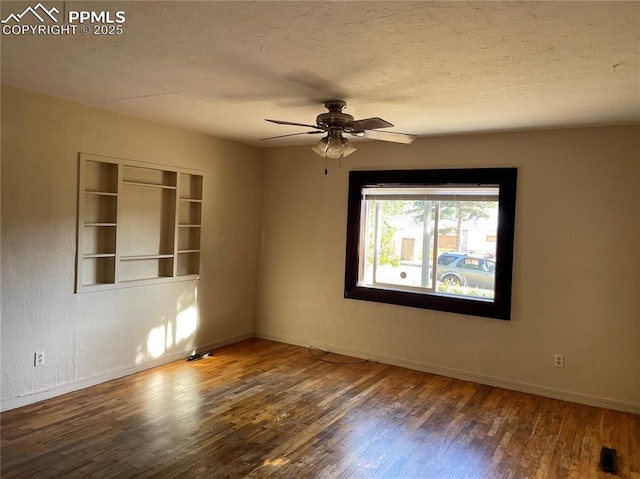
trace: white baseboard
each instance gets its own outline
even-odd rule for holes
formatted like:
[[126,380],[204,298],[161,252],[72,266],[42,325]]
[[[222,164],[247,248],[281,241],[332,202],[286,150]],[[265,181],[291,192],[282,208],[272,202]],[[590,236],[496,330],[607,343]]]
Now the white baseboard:
[[[128,366],[111,371],[95,376],[70,383],[59,385],[29,393],[24,395],[6,399],[0,402],[0,411],[2,412],[28,405],[85,388],[130,375],[184,358],[192,354],[191,351],[179,351],[141,364]],[[196,348],[196,352],[203,352],[254,337],[253,333],[246,333],[241,335],[218,341],[212,344],[206,345]]]
[[[317,346],[329,351],[354,357],[373,360],[378,362],[443,376],[526,393],[582,404],[636,414],[640,414],[640,404],[632,403],[551,388],[543,386],[485,375],[383,355],[371,355],[358,350],[296,337],[257,332],[254,334],[248,333],[218,341],[214,343],[197,348],[197,351],[206,351],[254,337],[306,347],[310,345]],[[123,377],[184,358],[190,354],[189,352],[177,352],[142,364],[129,366],[78,381],[41,390],[1,401],[0,408],[2,412],[31,404],[105,382]]]
[[312,342],[306,339],[260,332],[256,332],[254,337],[306,347],[311,345],[319,347],[328,351],[353,357],[372,360],[382,363],[443,376],[477,383],[565,401],[626,412],[640,415],[640,404],[633,403],[568,391],[555,389],[544,386],[506,379],[450,368],[383,355],[373,355],[357,350],[326,343]]

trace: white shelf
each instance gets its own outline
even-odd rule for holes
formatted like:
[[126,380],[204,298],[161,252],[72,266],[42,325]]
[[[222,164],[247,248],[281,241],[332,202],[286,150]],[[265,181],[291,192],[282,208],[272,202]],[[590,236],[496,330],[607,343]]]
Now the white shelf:
[[142,277],[134,279],[121,281],[120,280],[120,284],[133,286],[139,284],[144,283],[149,284],[153,284],[163,279],[172,279],[167,277],[162,277],[150,276],[148,277]]
[[[76,292],[98,291],[151,284],[198,279],[200,270],[200,233],[202,213],[203,172],[81,153],[80,158],[77,255]],[[140,254],[138,253],[160,251],[167,254]]]
[[128,181],[123,180],[121,184],[128,186],[140,187],[153,188],[163,189],[176,190],[176,186],[157,184],[140,182]]
[[148,260],[159,259],[173,258],[175,256],[172,254],[161,254],[157,255],[133,255],[121,256],[119,260],[123,261]]
[[99,191],[85,190],[85,194],[92,195],[104,196],[108,196],[117,197],[117,193],[110,192],[104,191]]

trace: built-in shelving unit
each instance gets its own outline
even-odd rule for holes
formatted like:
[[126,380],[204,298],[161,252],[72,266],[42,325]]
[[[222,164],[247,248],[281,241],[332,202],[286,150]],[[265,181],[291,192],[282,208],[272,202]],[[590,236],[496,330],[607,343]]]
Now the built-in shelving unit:
[[81,292],[168,281],[184,280],[197,278],[199,273],[202,208],[203,172],[85,154],[81,154],[79,173],[78,232],[76,291]]
[[181,276],[191,275],[199,269],[200,251],[200,240],[202,197],[202,176],[184,173],[180,173],[179,177],[178,202],[177,250],[177,260],[176,275]]

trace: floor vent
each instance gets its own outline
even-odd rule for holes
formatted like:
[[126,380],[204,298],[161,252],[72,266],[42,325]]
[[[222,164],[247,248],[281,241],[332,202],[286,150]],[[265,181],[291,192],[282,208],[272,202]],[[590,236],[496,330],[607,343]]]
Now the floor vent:
[[617,450],[605,447],[602,447],[600,457],[600,468],[604,471],[610,473],[617,474]]

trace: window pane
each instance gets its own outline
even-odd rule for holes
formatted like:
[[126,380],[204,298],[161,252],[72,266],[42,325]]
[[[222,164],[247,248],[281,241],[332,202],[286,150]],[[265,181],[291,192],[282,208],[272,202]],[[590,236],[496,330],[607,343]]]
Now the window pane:
[[366,286],[489,300],[494,298],[496,244],[498,212],[498,187],[471,187],[441,188],[368,188],[364,190],[363,213],[366,220],[360,233],[361,247],[365,253],[361,257],[359,285]]
[[416,288],[433,290],[434,282],[431,266],[433,255],[433,233],[434,229],[433,208],[430,202],[420,201],[374,199],[364,201],[364,210],[367,219],[360,237],[364,244],[365,253],[361,258],[362,264],[360,270],[364,272],[359,279],[359,284],[371,286],[397,286],[401,289]]
[[498,214],[498,201],[441,201],[439,211],[438,257],[436,275],[438,292],[449,295],[490,300],[494,299],[496,242],[489,240],[497,236]]

